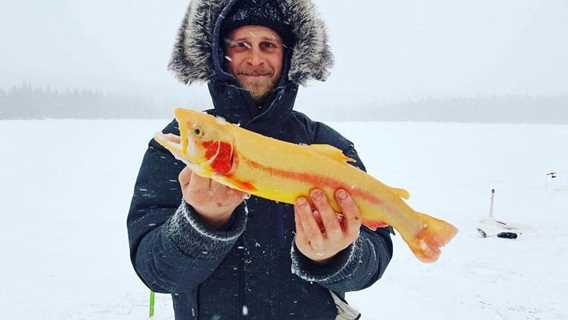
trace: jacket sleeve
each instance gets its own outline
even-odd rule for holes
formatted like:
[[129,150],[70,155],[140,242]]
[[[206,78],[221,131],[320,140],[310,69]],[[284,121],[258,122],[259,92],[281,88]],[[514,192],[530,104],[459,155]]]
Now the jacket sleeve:
[[[235,211],[226,227],[220,230],[211,229],[201,220],[192,207],[183,200],[177,177],[185,165],[176,159],[165,149],[151,139],[142,162],[136,182],[133,196],[127,220],[131,260],[135,270],[143,282],[154,291],[164,293],[172,293],[189,292],[210,276],[233,246],[246,227],[246,203],[241,204]],[[173,133],[178,134],[175,121],[163,130],[164,133]]]
[[[355,242],[332,258],[326,265],[318,265],[302,254],[293,243],[291,250],[292,266],[292,272],[307,281],[315,282],[329,289],[339,293],[361,290],[370,286],[381,278],[393,255],[393,247],[391,237],[392,227],[378,229],[373,231],[362,225],[359,238]],[[320,123],[316,133],[315,143],[325,143],[333,145],[343,150],[344,154],[356,161],[355,166],[365,171],[365,167],[358,156],[352,143],[330,128]]]

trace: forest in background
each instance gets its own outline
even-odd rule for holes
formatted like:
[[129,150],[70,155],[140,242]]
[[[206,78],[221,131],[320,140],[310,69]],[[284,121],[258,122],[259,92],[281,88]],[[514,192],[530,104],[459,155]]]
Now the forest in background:
[[[428,98],[393,104],[365,102],[356,97],[350,105],[333,105],[321,100],[314,100],[299,110],[319,120],[326,121],[408,121],[453,122],[506,123],[541,123],[568,124],[568,96],[537,97],[513,96],[477,97],[463,97],[446,99],[436,98]],[[167,100],[158,96],[106,93],[99,90],[81,89],[60,90],[51,88],[38,88],[26,83],[11,88],[7,90],[0,89],[0,120],[7,119],[143,119],[166,118],[175,104],[175,98]]]

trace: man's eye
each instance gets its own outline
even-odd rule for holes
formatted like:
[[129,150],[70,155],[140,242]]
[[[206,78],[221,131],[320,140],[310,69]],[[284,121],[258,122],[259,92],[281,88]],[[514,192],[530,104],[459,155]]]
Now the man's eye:
[[277,47],[276,44],[275,44],[271,42],[262,42],[261,45],[263,48],[269,49],[273,49]]
[[233,42],[231,46],[231,47],[236,48],[250,48],[250,45],[248,43],[244,42]]

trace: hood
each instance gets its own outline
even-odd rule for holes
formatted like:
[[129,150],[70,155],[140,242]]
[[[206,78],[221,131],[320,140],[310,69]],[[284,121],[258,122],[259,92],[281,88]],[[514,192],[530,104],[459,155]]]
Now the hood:
[[[193,81],[202,82],[230,80],[231,76],[223,70],[222,65],[221,27],[224,18],[238,0],[191,0],[178,32],[177,37],[169,67],[180,81],[190,85]],[[307,80],[313,79],[322,81],[326,80],[333,62],[333,57],[329,47],[326,29],[313,4],[310,0],[280,0],[279,3],[284,10],[296,41],[289,56],[287,79],[296,85],[305,84]]]

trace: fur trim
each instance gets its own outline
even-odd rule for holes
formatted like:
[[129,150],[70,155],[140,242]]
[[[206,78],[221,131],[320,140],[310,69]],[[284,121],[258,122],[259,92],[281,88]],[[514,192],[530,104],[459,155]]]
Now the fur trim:
[[[230,0],[192,0],[188,8],[178,32],[173,52],[168,68],[173,71],[178,79],[187,84],[197,81],[207,82],[215,77],[215,72],[212,61],[212,52],[214,28],[216,19]],[[287,9],[287,14],[296,39],[296,43],[293,49],[288,77],[291,81],[297,84],[303,84],[310,79],[325,81],[329,74],[329,69],[333,64],[333,57],[328,44],[327,32],[324,23],[319,17],[311,0],[281,0]]]

